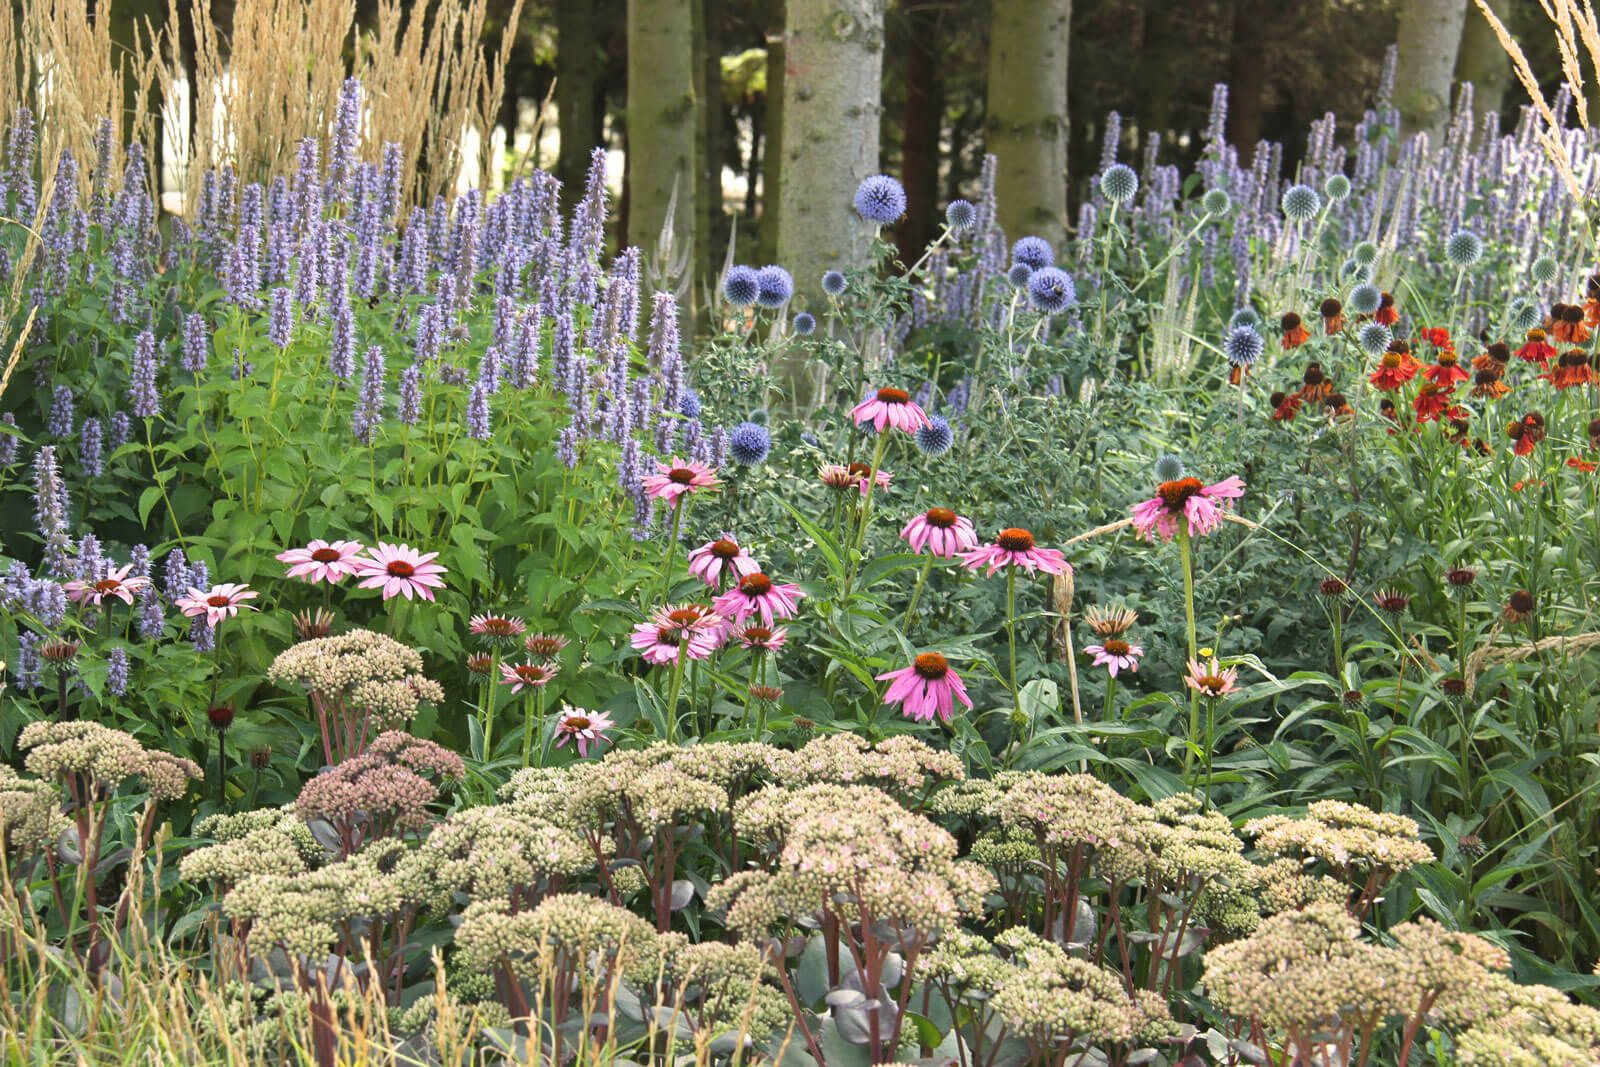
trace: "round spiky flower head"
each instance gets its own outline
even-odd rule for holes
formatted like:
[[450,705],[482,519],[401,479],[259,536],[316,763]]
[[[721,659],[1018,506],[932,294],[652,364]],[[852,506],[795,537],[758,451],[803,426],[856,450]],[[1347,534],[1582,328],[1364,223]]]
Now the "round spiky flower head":
[[960,231],[968,230],[976,225],[978,214],[976,207],[971,202],[964,199],[951,200],[945,210],[946,222],[950,229]]
[[825,293],[831,296],[838,296],[843,294],[847,286],[846,276],[842,272],[835,270],[830,270],[823,273],[821,280],[821,287]]
[[1539,308],[1534,304],[1524,301],[1516,303],[1511,312],[1511,326],[1515,331],[1525,334],[1538,326],[1541,320]]
[[1339,276],[1344,280],[1353,284],[1360,284],[1370,281],[1371,275],[1371,267],[1361,264],[1352,258],[1346,260],[1340,267]]
[[770,434],[766,427],[752,421],[745,421],[736,426],[727,439],[728,456],[736,463],[743,466],[754,466],[765,460],[771,449],[771,441]]
[[1245,326],[1259,329],[1262,320],[1259,314],[1253,307],[1245,306],[1236,310],[1230,318],[1229,323],[1230,330]]
[[758,287],[757,302],[760,306],[770,309],[778,308],[788,301],[793,293],[793,281],[789,272],[781,266],[767,265],[755,273]]
[[948,421],[941,415],[931,415],[927,424],[916,431],[914,440],[920,452],[931,457],[937,457],[949,451],[953,444],[953,431]]
[[1351,193],[1351,184],[1348,178],[1342,174],[1333,174],[1328,177],[1324,183],[1324,191],[1330,200],[1336,202],[1343,201]]
[[1457,566],[1445,572],[1445,578],[1448,585],[1454,590],[1468,590],[1476,583],[1477,573],[1474,568],[1463,566]]
[[724,278],[723,293],[728,302],[736,307],[748,307],[756,302],[760,294],[760,284],[757,272],[752,268],[742,265],[736,265],[729,268]]
[[1536,602],[1534,595],[1526,589],[1518,589],[1511,594],[1504,609],[1504,616],[1507,621],[1513,623],[1523,622],[1531,618],[1535,612]]
[[1207,191],[1202,198],[1201,207],[1208,215],[1219,216],[1227,214],[1231,208],[1231,198],[1225,190],[1218,188],[1214,188]]
[[1389,327],[1377,322],[1367,322],[1357,334],[1358,344],[1367,355],[1377,357],[1385,353],[1393,339],[1393,334]]
[[1322,579],[1318,584],[1318,594],[1322,599],[1331,603],[1341,603],[1349,595],[1349,585],[1341,578],[1331,575]]
[[792,320],[792,327],[795,333],[800,336],[808,336],[815,332],[816,326],[816,321],[814,316],[808,312],[798,312]]
[[1411,598],[1408,594],[1392,587],[1383,587],[1376,591],[1373,597],[1374,602],[1379,609],[1393,616],[1397,616],[1404,613],[1410,604]]
[[1382,295],[1380,290],[1376,286],[1369,283],[1357,284],[1348,294],[1348,307],[1355,314],[1371,314],[1377,310],[1381,302]]
[[1462,268],[1473,265],[1481,259],[1483,251],[1482,240],[1473,232],[1466,230],[1458,230],[1450,235],[1445,244],[1445,255],[1452,265]]
[[1252,326],[1242,325],[1233,328],[1226,337],[1223,348],[1228,362],[1233,367],[1249,367],[1257,361],[1265,349],[1265,341],[1261,334]]
[[855,209],[862,219],[880,226],[891,225],[905,213],[907,200],[903,187],[899,181],[887,175],[878,174],[864,179],[858,187],[854,199]]
[[1372,241],[1360,241],[1352,251],[1352,257],[1356,262],[1366,266],[1370,266],[1375,263],[1378,255],[1378,248]]
[[1026,236],[1017,240],[1013,246],[1012,257],[1014,262],[1025,264],[1035,271],[1054,264],[1054,249],[1045,239],[1035,236]]
[[1156,479],[1159,483],[1174,482],[1183,478],[1185,473],[1185,467],[1181,458],[1177,454],[1168,453],[1159,457],[1155,464],[1154,471]]
[[1032,273],[1028,280],[1028,292],[1030,304],[1037,310],[1049,314],[1055,314],[1071,306],[1075,301],[1075,285],[1070,275],[1056,267],[1047,266]]
[[1007,272],[1007,280],[1015,288],[1022,289],[1026,287],[1033,272],[1033,268],[1024,263],[1019,262],[1013,264]]
[[1558,262],[1551,256],[1541,256],[1535,260],[1531,267],[1530,272],[1533,279],[1540,284],[1547,284],[1555,280],[1559,270]]
[[1304,222],[1314,217],[1321,208],[1321,199],[1315,190],[1304,184],[1296,184],[1289,187],[1284,193],[1281,199],[1281,206],[1285,216],[1295,222]]
[[1110,201],[1120,204],[1131,200],[1136,193],[1139,185],[1137,174],[1125,164],[1114,163],[1102,173],[1099,184],[1102,194]]

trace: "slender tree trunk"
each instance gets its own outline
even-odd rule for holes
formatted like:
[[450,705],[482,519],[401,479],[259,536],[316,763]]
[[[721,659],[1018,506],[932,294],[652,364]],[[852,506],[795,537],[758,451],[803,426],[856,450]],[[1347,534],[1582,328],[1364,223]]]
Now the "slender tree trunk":
[[1452,80],[1469,0],[1403,0],[1399,17],[1398,39],[1399,57],[1396,80],[1395,101],[1401,113],[1404,133],[1428,132],[1432,142],[1437,142],[1449,118]]
[[761,158],[761,215],[756,257],[764,262],[777,259],[781,224],[781,208],[778,191],[781,185],[783,133],[783,106],[786,65],[787,61],[784,35],[787,13],[785,0],[768,0],[767,65],[766,109],[763,124],[764,141]]
[[1242,165],[1249,166],[1253,161],[1255,146],[1261,137],[1263,101],[1267,69],[1263,53],[1269,13],[1263,0],[1235,0],[1234,5],[1229,73],[1229,91],[1226,136],[1229,143],[1237,147]]
[[[1480,115],[1492,112],[1502,112],[1511,76],[1510,62],[1487,19],[1473,2],[1467,6],[1455,76],[1459,81],[1472,83],[1474,87],[1474,103]],[[1490,7],[1503,23],[1508,23],[1511,12],[1511,0],[1488,0]]]
[[693,246],[696,221],[695,194],[698,176],[696,143],[700,136],[696,88],[701,76],[695,66],[694,28],[696,0],[628,0],[628,137],[627,176],[629,195],[627,241],[652,255],[660,241],[670,204],[676,196],[672,233],[674,255]]
[[696,286],[708,282],[719,260],[716,250],[722,236],[724,207],[722,180],[722,136],[724,117],[722,85],[722,19],[725,0],[697,0],[699,31],[696,35],[699,109],[695,203],[696,207],[694,257],[691,268]]
[[782,220],[777,257],[792,273],[800,292],[815,293],[824,270],[860,266],[866,261],[870,233],[853,212],[853,197],[859,182],[878,170],[880,101],[885,0],[787,0],[782,122],[782,183],[767,193],[770,200],[775,192]]
[[906,90],[901,157],[902,182],[907,194],[907,215],[896,230],[901,256],[915,258],[938,233],[939,178],[944,106],[943,66],[939,50],[940,31],[946,0],[928,0],[907,10],[910,34],[906,65]]
[[558,40],[556,100],[559,118],[559,152],[555,172],[563,184],[563,201],[569,207],[581,198],[589,165],[590,153],[603,136],[601,99],[597,89],[602,62],[592,0],[556,0],[556,20]]
[[[163,125],[161,114],[164,100],[159,80],[153,80],[147,93],[141,93],[131,57],[140,53],[142,46],[148,47],[155,35],[161,33],[166,23],[167,6],[160,0],[120,0],[101,9],[110,21],[110,36],[115,54],[112,61],[122,65],[122,113],[118,126],[122,141],[143,140],[152,173],[153,193],[159,201],[162,165],[164,160]],[[140,118],[147,116],[150,125],[143,134],[139,129]],[[81,161],[87,166],[93,161]]]
[[1067,88],[1071,0],[994,0],[986,93],[988,148],[997,158],[996,196],[999,223],[1012,238],[1033,233],[1059,246],[1065,234],[1067,206]]

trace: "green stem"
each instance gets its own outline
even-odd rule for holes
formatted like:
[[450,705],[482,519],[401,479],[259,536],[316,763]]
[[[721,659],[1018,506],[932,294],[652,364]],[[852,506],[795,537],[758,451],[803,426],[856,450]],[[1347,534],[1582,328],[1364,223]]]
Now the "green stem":
[[[1185,520],[1180,519],[1177,537],[1180,550],[1180,560],[1184,583],[1184,597],[1188,660],[1192,662],[1197,660],[1197,650],[1192,553],[1190,539]],[[1184,766],[1186,779],[1193,768],[1194,744],[1200,731],[1199,706],[1199,692],[1191,689],[1190,698],[1189,725]]]
[[1108,676],[1103,717],[1103,721],[1110,722],[1114,720],[1116,681],[1115,676]]
[[890,431],[879,432],[866,482],[859,523],[850,549],[844,593],[848,596],[858,572],[870,521],[872,502],[877,473],[880,467]]
[[681,647],[674,666],[666,709],[666,740],[670,743],[675,742],[677,715],[677,707],[681,684],[684,672],[686,655]]
[[[531,757],[531,746],[535,717],[533,705],[535,693],[532,690],[524,700],[524,711],[525,715],[521,756],[521,767],[528,768]],[[539,687],[531,687],[534,691],[539,691]]]
[[928,552],[920,572],[907,608],[902,627],[903,631],[909,633],[919,599],[930,574],[934,560],[933,552]]
[[684,493],[674,504],[672,520],[668,537],[664,547],[661,565],[661,587],[660,594],[653,598],[653,602],[660,603],[671,590],[671,570],[676,547],[678,542],[683,514],[688,505],[688,494]]

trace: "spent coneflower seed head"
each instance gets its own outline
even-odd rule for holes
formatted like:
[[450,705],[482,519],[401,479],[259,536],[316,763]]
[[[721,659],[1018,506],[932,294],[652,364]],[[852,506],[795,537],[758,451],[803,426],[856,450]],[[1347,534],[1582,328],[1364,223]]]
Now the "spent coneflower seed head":
[[1520,589],[1513,592],[1509,597],[1504,610],[1504,616],[1508,622],[1524,622],[1533,616],[1536,606],[1536,602],[1532,593],[1525,589]]
[[1379,609],[1393,616],[1397,616],[1404,613],[1408,608],[1411,599],[1409,595],[1397,589],[1390,587],[1380,588],[1374,595],[1374,602]]
[[1137,621],[1137,612],[1121,605],[1104,606],[1092,605],[1085,612],[1085,622],[1096,635],[1103,638],[1119,637],[1128,632]]

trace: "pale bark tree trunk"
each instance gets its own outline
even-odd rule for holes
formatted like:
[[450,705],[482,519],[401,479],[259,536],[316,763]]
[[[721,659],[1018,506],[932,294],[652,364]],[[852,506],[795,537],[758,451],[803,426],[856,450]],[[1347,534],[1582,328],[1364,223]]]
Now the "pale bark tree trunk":
[[782,183],[765,191],[768,204],[777,201],[781,223],[778,235],[778,261],[792,273],[799,292],[819,294],[823,271],[863,265],[869,246],[869,229],[854,215],[853,198],[860,180],[879,171],[879,128],[885,0],[787,0],[781,122]]
[[628,0],[628,124],[627,178],[629,190],[628,243],[640,247],[648,257],[656,250],[676,187],[676,202],[672,229],[674,256],[693,246],[696,220],[697,142],[700,138],[696,88],[702,73],[695,67],[695,0]]
[[994,0],[989,51],[986,99],[988,149],[997,157],[996,192],[998,221],[1012,239],[1028,234],[1039,235],[1058,247],[1065,235],[1067,207],[1067,147],[1068,59],[1071,0]]
[[[782,112],[785,59],[783,36],[786,14],[784,0],[768,0],[766,14],[768,29],[766,34],[767,52],[767,83],[762,132],[760,219],[757,239],[741,238],[740,257],[746,255],[745,249],[756,247],[756,258],[764,262],[776,259],[779,243],[780,217],[778,193],[782,163]],[[749,180],[756,181],[753,172]]]
[[1405,134],[1428,132],[1431,142],[1436,143],[1449,119],[1452,82],[1469,0],[1403,0],[1399,16],[1398,43],[1399,54],[1394,101],[1400,110]]
[[[1511,76],[1510,61],[1487,19],[1474,3],[1468,3],[1456,71],[1457,79],[1474,85],[1474,103],[1479,115],[1502,111]],[[1511,0],[1489,0],[1489,6],[1504,24],[1509,21]]]

